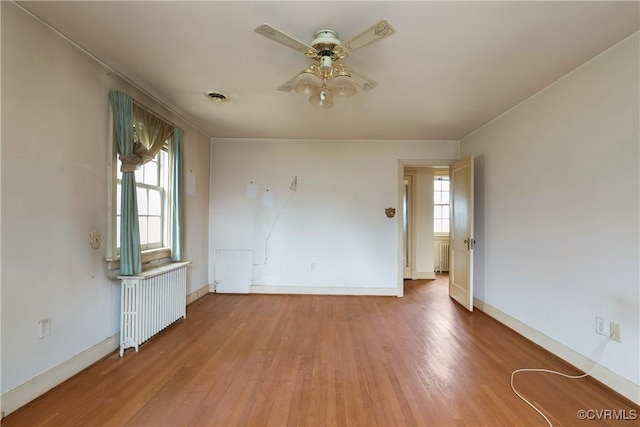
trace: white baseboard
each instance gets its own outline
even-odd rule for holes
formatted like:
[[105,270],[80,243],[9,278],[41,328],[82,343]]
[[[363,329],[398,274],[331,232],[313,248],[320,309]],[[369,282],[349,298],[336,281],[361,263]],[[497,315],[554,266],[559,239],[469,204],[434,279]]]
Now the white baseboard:
[[416,276],[415,280],[427,280],[434,279],[437,277],[436,276],[435,272],[431,271],[432,272],[416,272]]
[[210,287],[210,285],[206,285],[192,293],[187,295],[186,300],[186,304],[188,305],[210,292],[211,292]]
[[[112,336],[44,373],[36,377],[8,392],[0,397],[0,412],[5,416],[18,409],[81,371],[119,348],[120,342],[119,334]],[[187,305],[195,301],[210,292],[209,285],[205,286],[190,294],[186,298]]]
[[255,285],[250,287],[250,293],[263,294],[295,294],[318,295],[348,295],[371,296],[397,296],[398,292],[397,287],[390,288],[368,287],[350,287],[304,286],[265,286]]
[[[568,363],[585,372],[591,370],[595,362],[572,349],[514,318],[494,307],[479,300],[474,298],[474,306],[481,311],[520,334],[531,341],[537,344]],[[592,377],[623,396],[637,404],[640,404],[640,385],[634,383],[603,366],[598,366],[591,375]]]
[[10,391],[4,394],[0,398],[0,410],[4,417],[45,393],[116,350],[120,344],[120,335],[119,333],[111,337],[76,355],[57,366],[32,379]]

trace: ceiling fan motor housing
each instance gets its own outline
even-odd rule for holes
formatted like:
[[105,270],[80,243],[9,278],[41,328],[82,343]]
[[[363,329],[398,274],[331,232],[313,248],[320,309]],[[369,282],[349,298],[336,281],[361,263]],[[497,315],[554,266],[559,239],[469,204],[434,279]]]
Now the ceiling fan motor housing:
[[327,56],[322,56],[319,67],[321,72],[325,75],[325,78],[329,73],[330,74],[333,69],[333,62],[330,56],[326,55]]
[[316,32],[314,40],[311,42],[311,46],[318,51],[317,58],[319,59],[323,57],[328,56],[335,60],[340,59],[339,54],[335,48],[341,44],[337,32],[329,29],[324,29]]

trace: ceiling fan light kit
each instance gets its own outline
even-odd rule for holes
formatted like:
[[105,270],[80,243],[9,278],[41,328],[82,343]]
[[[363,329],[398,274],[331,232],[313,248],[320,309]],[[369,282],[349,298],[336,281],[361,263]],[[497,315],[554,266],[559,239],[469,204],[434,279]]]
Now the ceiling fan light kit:
[[315,62],[277,89],[288,93],[293,89],[297,93],[308,96],[310,104],[325,108],[333,108],[333,97],[349,97],[356,94],[358,86],[367,92],[376,87],[378,83],[362,74],[355,72],[339,61],[355,51],[378,40],[393,35],[396,31],[387,20],[383,19],[373,25],[357,35],[342,43],[338,38],[338,34],[334,31],[329,29],[319,30],[309,46],[267,24],[256,27],[255,32],[302,53]]
[[343,97],[348,97],[352,96],[356,94],[356,89],[355,85],[352,80],[351,75],[346,71],[340,73],[333,78],[329,83],[329,88],[333,91],[336,96]]
[[320,76],[310,67],[299,74],[293,84],[293,89],[298,93],[307,96],[313,96],[318,94],[322,85],[322,80]]
[[324,84],[318,94],[310,97],[309,102],[313,105],[318,106],[322,108],[332,108],[334,104],[333,103],[333,97],[331,91]]

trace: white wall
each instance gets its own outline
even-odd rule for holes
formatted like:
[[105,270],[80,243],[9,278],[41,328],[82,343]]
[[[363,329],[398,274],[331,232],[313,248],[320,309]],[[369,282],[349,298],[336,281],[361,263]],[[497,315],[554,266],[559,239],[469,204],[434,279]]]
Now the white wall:
[[603,361],[604,366],[636,385],[640,384],[639,231],[639,37],[636,33],[462,140],[461,157],[476,156],[476,206],[475,297],[582,355],[594,359],[598,357],[603,337],[595,334],[595,317],[599,316],[622,325],[622,343],[611,343]]
[[[236,140],[214,139],[212,143],[211,230],[211,261],[210,282],[216,278],[214,265],[216,249],[254,250],[254,264],[264,264],[264,243],[271,227],[273,231],[269,240],[267,264],[253,267],[253,291],[295,292],[301,288],[303,292],[385,294],[396,295],[400,263],[398,253],[400,246],[398,225],[401,220],[399,201],[399,178],[402,174],[400,159],[455,159],[458,155],[458,141],[330,141],[308,140]],[[274,207],[262,207],[260,199],[247,199],[244,188],[251,181],[258,185],[260,194],[268,188],[275,198]],[[294,176],[298,176],[298,189],[292,196],[288,188]],[[385,207],[396,207],[397,215],[392,219],[386,218]],[[289,201],[274,224],[277,215],[289,196]]]
[[[94,361],[84,358],[80,366],[67,363],[76,356],[105,343],[98,353],[113,350],[114,336],[119,332],[119,287],[117,282],[109,280],[106,263],[108,126],[109,122],[108,90],[115,89],[124,91],[185,129],[185,168],[196,176],[196,195],[186,197],[186,257],[194,262],[189,270],[188,293],[207,285],[208,210],[210,145],[208,138],[132,87],[26,14],[11,2],[2,2],[1,24],[2,84],[2,258],[1,262],[2,284],[2,343],[1,387],[3,410],[7,413],[52,385],[42,383],[42,378],[61,380]],[[89,232],[94,229],[103,232],[103,246],[95,251],[89,246]],[[43,339],[38,338],[38,321],[45,318],[51,318],[51,335]],[[60,366],[65,366],[65,373],[46,376]]]

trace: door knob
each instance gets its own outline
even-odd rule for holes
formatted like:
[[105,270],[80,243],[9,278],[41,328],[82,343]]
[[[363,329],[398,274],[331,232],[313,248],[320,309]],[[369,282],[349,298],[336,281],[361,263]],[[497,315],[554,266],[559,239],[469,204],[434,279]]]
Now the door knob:
[[476,243],[475,239],[469,238],[468,238],[464,240],[464,242],[467,246],[468,251],[469,250],[472,250],[474,246],[475,242]]

